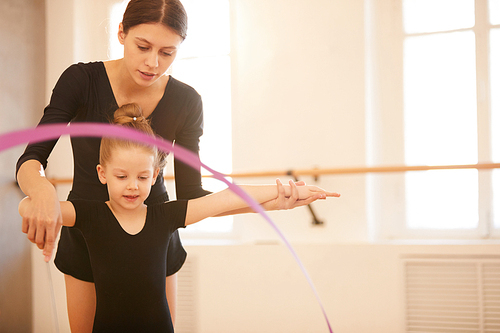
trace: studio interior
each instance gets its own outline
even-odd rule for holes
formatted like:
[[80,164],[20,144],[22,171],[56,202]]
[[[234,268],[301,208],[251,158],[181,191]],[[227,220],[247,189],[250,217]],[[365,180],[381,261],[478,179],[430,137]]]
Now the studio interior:
[[[200,142],[200,161],[237,184],[274,184],[276,179],[301,181],[340,193],[342,197],[316,201],[307,207],[267,213],[277,229],[259,213],[209,219],[179,233],[188,258],[179,272],[175,332],[184,333],[319,333],[500,332],[500,82],[500,0],[181,0],[188,15],[188,34],[167,74],[191,86],[203,97],[204,133]],[[36,127],[60,74],[71,64],[123,58],[123,47],[116,36],[127,0],[1,0],[0,5],[0,134]],[[0,152],[0,333],[70,332],[63,275],[52,262],[45,263],[39,249],[21,232],[21,218],[16,207],[24,196],[16,182],[16,162],[25,149],[25,143]],[[62,136],[50,156],[46,174],[56,188],[60,200],[65,200],[71,187],[73,160],[68,136]],[[164,176],[168,191],[175,200],[173,161],[170,155]],[[213,192],[227,186],[204,170],[203,187]]]

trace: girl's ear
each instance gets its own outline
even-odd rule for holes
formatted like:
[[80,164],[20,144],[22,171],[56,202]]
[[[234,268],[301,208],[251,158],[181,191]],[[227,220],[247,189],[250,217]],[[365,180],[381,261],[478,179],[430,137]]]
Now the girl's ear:
[[121,44],[123,45],[124,44],[124,40],[126,35],[124,32],[123,27],[123,23],[120,23],[119,26],[118,35],[118,39],[120,43]]
[[99,179],[102,184],[106,184],[107,183],[105,175],[104,167],[102,165],[98,164],[96,168],[97,169],[98,177]]
[[157,168],[154,172],[154,174],[152,180],[152,185],[154,185],[156,181],[156,179],[160,171],[160,168]]

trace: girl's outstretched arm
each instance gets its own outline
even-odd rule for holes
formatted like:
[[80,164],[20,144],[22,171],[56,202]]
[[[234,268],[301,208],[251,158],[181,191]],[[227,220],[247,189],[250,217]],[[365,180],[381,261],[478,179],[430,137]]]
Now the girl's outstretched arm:
[[[273,207],[280,207],[284,209],[298,207],[296,202],[300,202],[305,205],[319,199],[325,199],[328,197],[340,197],[338,193],[326,191],[316,186],[298,186],[291,180],[288,185],[282,185],[278,179],[276,185],[241,185],[240,187],[252,197],[257,202],[262,204],[265,209],[273,209]],[[186,225],[200,221],[208,217],[226,215],[249,211],[243,209],[249,206],[244,200],[230,190],[225,188],[225,190],[203,197],[191,200],[188,203],[186,218]],[[276,201],[286,197],[290,207],[284,206]]]
[[[68,201],[61,201],[60,204],[62,218],[64,226],[72,227],[75,223],[76,217],[76,213],[74,207],[72,203]],[[23,226],[24,224],[24,220],[28,214],[30,210],[32,203],[31,199],[29,197],[25,197],[20,201],[18,208],[19,213],[23,218]]]

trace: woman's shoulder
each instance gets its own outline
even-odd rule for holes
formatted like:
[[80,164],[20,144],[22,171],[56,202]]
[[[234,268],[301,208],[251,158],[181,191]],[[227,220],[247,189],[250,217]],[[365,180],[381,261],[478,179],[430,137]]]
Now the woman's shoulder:
[[103,62],[99,61],[97,62],[91,62],[85,63],[81,62],[75,63],[66,68],[66,69],[61,76],[62,79],[66,78],[67,79],[75,79],[80,80],[91,79],[102,76],[102,74],[105,74],[105,68]]
[[183,95],[189,97],[195,98],[199,98],[200,94],[191,86],[177,79],[172,76],[170,76],[166,88],[167,93],[170,90],[176,94],[177,95]]

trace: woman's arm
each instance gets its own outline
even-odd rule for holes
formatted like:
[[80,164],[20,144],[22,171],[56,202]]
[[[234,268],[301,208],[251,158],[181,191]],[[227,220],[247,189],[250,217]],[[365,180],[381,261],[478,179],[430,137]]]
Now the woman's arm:
[[[227,215],[233,213],[240,212],[249,205],[240,197],[229,189],[224,190],[204,197],[191,200],[188,203],[185,225],[188,225],[202,220],[208,217]],[[284,198],[292,198],[291,202],[302,200],[309,203],[319,199],[325,199],[328,197],[339,197],[340,194],[326,191],[316,186],[301,186],[297,187],[293,181],[289,181],[289,185],[283,186],[279,180],[277,180],[277,185],[241,185],[240,187],[258,203],[267,203],[273,200],[277,200],[281,196],[280,191],[284,191]],[[290,208],[295,206],[293,203]]]
[[29,205],[23,213],[22,232],[27,234],[27,238],[32,242],[37,244],[38,248],[43,249],[43,253],[46,261],[50,260],[54,249],[56,240],[62,225],[61,209],[59,203],[56,191],[53,185],[46,179],[43,168],[40,162],[35,160],[28,160],[22,164],[18,171],[17,178],[19,186],[24,193],[33,199],[33,203]]
[[[49,260],[55,247],[55,242],[62,224],[59,203],[55,188],[46,178],[44,174],[48,158],[58,140],[50,140],[42,142],[28,144],[23,154],[19,159],[16,166],[16,177],[21,190],[34,201],[23,221],[22,229],[30,241],[37,244],[38,248],[42,249],[47,261]],[[50,102],[45,109],[42,117],[38,125],[58,123],[69,123],[75,116],[81,105],[83,96],[87,96],[86,89],[88,85],[88,77],[78,65],[72,65],[62,74],[54,88]]]

